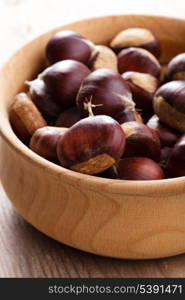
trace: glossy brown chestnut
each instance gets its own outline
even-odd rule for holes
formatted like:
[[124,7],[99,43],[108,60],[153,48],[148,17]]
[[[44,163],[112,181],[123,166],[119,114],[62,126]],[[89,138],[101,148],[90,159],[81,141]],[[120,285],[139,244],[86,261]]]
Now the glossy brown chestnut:
[[57,151],[58,157],[60,162],[63,167],[69,168],[75,171],[87,174],[95,174],[100,173],[109,168],[117,162],[123,154],[124,149],[125,145],[125,136],[123,131],[120,125],[115,120],[108,116],[101,115],[99,116],[92,116],[79,121],[65,132],[64,135],[59,138],[57,147]]
[[160,54],[160,45],[159,41],[156,37],[150,30],[143,28],[128,28],[118,33],[113,39],[110,44],[111,48],[112,48],[117,52],[125,48],[132,47],[138,47],[146,49],[158,58],[159,58]]
[[36,130],[47,125],[46,121],[43,118],[39,111],[35,105],[31,100],[27,94],[23,93],[20,93],[15,96],[15,99],[12,105],[11,105],[9,113],[10,117],[10,121],[14,131],[21,141],[25,143],[26,144],[28,144],[31,137]]
[[37,107],[43,116],[47,121],[49,123],[53,122],[59,115],[61,111],[61,109],[59,105],[54,102],[52,98],[47,91],[45,83],[41,80],[39,79],[35,79],[37,80],[30,81],[26,81],[26,85],[27,83],[29,86],[29,92],[31,99]]
[[103,45],[99,45],[97,46],[96,47],[96,55],[95,55],[90,63],[90,67],[93,71],[98,69],[107,68],[114,69],[112,70],[118,71],[118,64],[117,57],[113,51],[108,47]]
[[95,48],[94,44],[90,41],[86,39],[79,34],[73,31],[65,30],[63,31],[57,32],[49,41],[46,47],[46,56],[49,62],[52,64],[57,62],[63,60],[71,59],[79,61],[85,64],[88,64],[91,59],[96,51]]
[[173,148],[167,163],[166,169],[168,177],[178,177],[185,176],[185,135],[183,135],[177,142]]
[[123,79],[126,80],[129,86],[132,93],[133,99],[136,104],[136,108],[140,109],[142,113],[149,115],[153,114],[153,98],[154,94],[158,87],[158,80],[153,76],[149,74],[141,73],[137,72],[133,72],[129,71],[131,72],[126,72],[122,74]]
[[127,109],[127,111],[131,110],[131,111],[135,108],[135,103],[133,102],[131,93],[129,88],[127,84],[123,79],[120,74],[113,70],[109,69],[100,69],[93,72],[86,77],[83,82],[78,93],[77,98],[77,105],[80,111],[83,116],[88,116],[88,104],[90,103],[94,115],[108,115],[114,118],[118,115],[124,110]]
[[173,58],[172,59],[167,66],[165,78],[166,81],[181,80],[185,80],[185,53],[180,53],[182,54],[179,54]]
[[30,148],[39,155],[53,162],[57,162],[58,160],[56,150],[58,139],[61,135],[63,135],[66,130],[69,130],[66,128],[61,128],[55,127],[47,126],[36,130],[32,137],[30,141]]
[[120,179],[127,180],[155,180],[162,179],[164,178],[164,174],[162,169],[157,163],[150,159],[145,157],[132,157],[128,158],[125,158],[119,161],[119,163],[117,167],[118,178]]
[[161,67],[155,56],[145,49],[139,48],[129,47],[131,48],[123,49],[118,55],[118,67],[119,71],[121,74],[128,71],[134,71],[142,73],[147,73],[157,78],[159,78],[161,70]]
[[75,107],[68,109],[62,112],[57,119],[55,123],[55,126],[60,127],[70,127],[79,121],[81,118],[80,114],[76,107]]
[[158,133],[160,140],[162,148],[163,147],[172,147],[176,142],[180,135],[179,132],[178,132],[172,128],[171,128],[160,121],[157,115],[153,115],[149,120],[147,123],[147,126],[150,128],[154,129]]
[[161,150],[160,141],[158,135],[155,130],[151,129],[145,125],[141,123],[135,121],[131,121],[123,124],[121,126],[125,134],[126,140],[126,144],[124,153],[124,157],[147,157],[152,159],[153,160],[158,161],[160,160]]
[[185,81],[172,81],[170,82],[165,84],[159,88],[155,94],[153,102],[154,108],[154,110],[159,119],[167,125],[183,133],[185,132]]
[[116,120],[119,124],[123,124],[123,123],[131,121],[135,121],[143,123],[143,121],[141,115],[134,109],[132,110],[128,110],[130,111],[125,110],[123,111],[115,118]]
[[75,102],[76,96],[82,81],[91,71],[83,64],[77,61],[71,60],[65,60],[56,63],[48,68],[42,73],[38,76],[45,82],[47,90],[55,101],[55,102],[59,104],[61,109],[69,108],[70,107],[75,106]]

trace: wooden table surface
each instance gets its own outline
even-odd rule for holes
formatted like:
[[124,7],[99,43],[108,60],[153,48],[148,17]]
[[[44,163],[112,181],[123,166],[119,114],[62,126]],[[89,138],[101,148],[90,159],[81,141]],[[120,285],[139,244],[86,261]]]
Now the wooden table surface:
[[[119,260],[100,257],[70,248],[51,239],[39,232],[26,222],[15,211],[3,190],[2,186],[0,186],[0,277],[185,277],[185,255],[162,259],[146,261],[139,261]],[[183,0],[174,1],[170,0],[163,1],[159,0],[149,1],[142,0],[138,1],[134,1],[130,0],[125,8],[125,1],[106,1],[106,8],[103,1],[95,0],[64,1],[54,0],[0,0],[0,43],[1,45],[0,64],[16,49],[26,41],[34,37],[38,34],[55,26],[60,25],[78,19],[98,15],[120,13],[144,13],[179,16],[180,17],[185,17],[184,12],[185,5]]]

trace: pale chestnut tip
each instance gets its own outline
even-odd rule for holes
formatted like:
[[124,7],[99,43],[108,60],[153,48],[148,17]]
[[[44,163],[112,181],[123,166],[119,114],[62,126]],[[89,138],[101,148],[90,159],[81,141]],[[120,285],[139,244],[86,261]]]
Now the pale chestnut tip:
[[111,48],[118,51],[129,47],[138,47],[143,48],[147,50],[152,53],[152,54],[158,58],[160,55],[160,45],[159,41],[153,33],[149,30],[145,28],[128,28],[118,33],[112,40],[110,44]]
[[167,125],[183,133],[185,133],[185,81],[172,81],[165,84],[159,88],[155,94],[153,104],[154,106],[154,110],[159,119]]
[[173,58],[172,59],[167,66],[166,70],[165,79],[166,81],[181,80],[185,80],[185,53],[180,53],[182,54],[179,54]]
[[45,120],[35,105],[31,100],[27,93],[20,93],[15,96],[15,97],[14,101],[10,108],[9,115],[10,113],[10,121],[13,128],[18,137],[25,143],[29,143],[30,138],[37,129],[46,126],[47,124]]
[[161,67],[158,61],[154,55],[145,49],[140,48],[136,47],[132,47],[121,50],[118,55],[118,67],[120,74],[124,73],[128,71],[133,71],[142,73],[146,73],[158,78],[160,77]]
[[153,98],[154,94],[158,87],[159,82],[158,81],[155,77],[149,74],[148,74],[137,72],[129,71],[131,72],[126,72],[122,74],[123,79],[126,80],[129,86],[132,93],[133,100],[136,104],[136,108],[140,109],[142,113],[150,115],[153,111]]
[[90,67],[92,71],[99,69],[105,68],[112,69],[116,71],[118,71],[118,66],[117,57],[115,53],[108,47],[103,45],[99,45],[97,46],[96,47],[96,53],[92,59],[90,63]]

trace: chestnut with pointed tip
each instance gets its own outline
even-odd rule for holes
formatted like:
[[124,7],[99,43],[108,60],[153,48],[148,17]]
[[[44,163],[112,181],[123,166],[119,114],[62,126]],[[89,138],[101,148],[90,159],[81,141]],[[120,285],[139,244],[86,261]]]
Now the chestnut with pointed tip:
[[36,130],[32,137],[30,141],[30,146],[29,144],[30,149],[39,155],[53,162],[57,162],[58,160],[56,149],[57,148],[57,144],[59,137],[63,135],[68,129],[67,128],[57,127],[47,126]]
[[58,159],[63,167],[69,168],[72,170],[86,174],[91,174],[89,175],[100,173],[109,168],[117,162],[123,154],[124,149],[125,145],[125,136],[123,131],[121,127],[118,122],[108,116],[100,115],[98,116],[91,116],[79,121],[65,132],[64,135],[59,138],[57,148]]
[[185,80],[185,53],[181,53],[171,59],[172,60],[168,63],[166,71],[165,78],[166,81],[181,80]]
[[183,135],[177,142],[173,148],[169,157],[166,168],[167,175],[170,177],[178,177],[185,176],[185,135]]
[[132,47],[138,47],[143,48],[147,50],[152,53],[152,54],[158,58],[159,58],[160,54],[160,43],[156,36],[149,30],[145,28],[130,28],[123,30],[116,35],[113,39],[110,44],[111,48],[118,52],[123,49],[125,48]]
[[37,107],[43,116],[47,121],[49,123],[53,122],[59,115],[61,111],[61,109],[59,105],[54,102],[52,98],[47,91],[45,83],[41,80],[40,79],[36,79],[32,81],[26,81],[26,83],[29,87],[29,92],[31,99]]
[[161,70],[161,67],[158,61],[155,56],[145,49],[139,48],[129,47],[131,48],[123,49],[118,55],[118,67],[120,74],[124,73],[128,71],[133,71],[143,73],[147,73],[157,78],[159,78]]
[[156,114],[162,122],[171,127],[183,133],[185,133],[185,81],[179,81],[172,81],[165,84],[160,87],[156,92],[154,96],[153,104],[154,106],[154,110]]
[[77,95],[77,105],[79,110],[83,116],[88,116],[88,104],[90,103],[92,109],[93,115],[108,115],[114,118],[121,112],[126,109],[132,111],[135,107],[129,87],[120,74],[113,70],[109,69],[100,69],[93,72],[86,77],[83,82]]
[[150,128],[154,129],[158,133],[162,147],[172,147],[176,142],[180,135],[179,132],[171,128],[160,121],[157,115],[153,115],[149,120],[146,125]]
[[149,115],[153,114],[153,98],[154,94],[158,87],[158,80],[153,76],[152,75],[138,72],[134,72],[130,71],[131,72],[126,72],[122,74],[123,79],[126,80],[129,86],[132,93],[133,100],[136,104],[136,108],[140,109],[142,113]]
[[72,126],[76,123],[81,119],[81,116],[79,112],[76,107],[74,107],[69,109],[68,109],[62,112],[57,119],[55,123],[55,126],[60,127],[67,127],[67,128]]
[[46,121],[44,119],[35,105],[26,93],[20,93],[15,96],[15,99],[12,105],[11,105],[9,113],[10,117],[10,121],[14,131],[16,134],[20,139],[20,140],[26,144],[28,144],[31,137],[36,130],[47,125]]
[[59,32],[58,32],[54,35],[51,38],[48,42],[47,46],[46,47],[46,56],[51,65],[52,64],[62,60],[72,59],[81,62],[87,65],[92,58],[96,51],[95,49],[95,45],[90,41],[85,38],[79,34],[73,31],[68,30],[64,30]]
[[39,75],[39,79],[41,79],[45,82],[47,90],[58,105],[60,105],[61,110],[67,108],[75,106],[75,100],[80,86],[83,80],[91,71],[85,65],[80,62],[73,60],[65,60],[56,63],[44,70],[44,72]]
[[112,70],[118,71],[118,64],[117,57],[113,51],[108,47],[103,45],[99,45],[97,46],[96,47],[96,55],[95,55],[90,63],[90,67],[93,71],[98,69],[107,68],[114,69]]
[[118,177],[119,179],[128,180],[155,180],[164,179],[164,173],[162,169],[157,163],[150,159],[145,157],[131,157],[129,158],[125,158],[120,160],[117,167],[117,171]]
[[152,129],[141,123],[135,121],[131,121],[123,124],[121,126],[125,134],[126,140],[125,150],[124,153],[124,157],[147,157],[158,162],[160,159],[161,152],[161,148],[160,141],[158,135],[155,130]]
[[141,116],[135,109],[131,110],[129,110],[127,111],[126,109],[124,110],[115,118],[116,120],[119,124],[123,124],[123,123],[131,121],[135,121],[143,123],[142,117]]

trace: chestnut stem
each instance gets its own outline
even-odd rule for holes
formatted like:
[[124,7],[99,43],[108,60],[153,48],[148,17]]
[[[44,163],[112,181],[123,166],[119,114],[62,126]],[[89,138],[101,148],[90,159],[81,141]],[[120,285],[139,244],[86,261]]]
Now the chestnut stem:
[[86,101],[88,101],[84,103],[84,109],[87,110],[88,110],[89,116],[94,116],[94,114],[92,110],[93,107],[103,106],[103,104],[96,104],[98,105],[92,104],[92,97],[91,95],[89,101],[87,98]]

